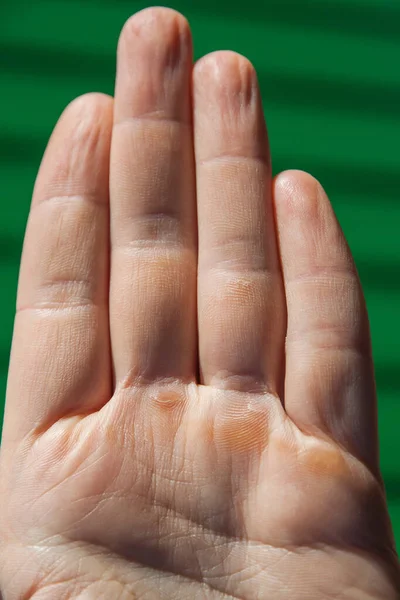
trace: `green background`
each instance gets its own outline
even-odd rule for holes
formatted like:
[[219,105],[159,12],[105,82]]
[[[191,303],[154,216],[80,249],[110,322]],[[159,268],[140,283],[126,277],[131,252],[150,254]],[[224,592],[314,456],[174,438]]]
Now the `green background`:
[[[244,54],[252,61],[258,71],[270,135],[274,173],[290,167],[311,171],[325,186],[353,251],[365,290],[370,317],[379,396],[381,460],[396,536],[400,541],[400,399],[399,395],[400,283],[400,200],[399,196],[400,82],[400,0],[322,0],[318,1],[258,0],[231,2],[224,0],[183,0],[169,5],[184,13],[192,24],[195,58],[216,49],[232,49]],[[18,269],[25,226],[34,180],[48,137],[64,106],[76,96],[89,91],[113,93],[116,45],[120,29],[127,18],[146,4],[129,0],[0,0],[0,179],[2,200],[0,204],[0,262],[2,288],[0,299],[0,393],[4,398],[14,313]]]

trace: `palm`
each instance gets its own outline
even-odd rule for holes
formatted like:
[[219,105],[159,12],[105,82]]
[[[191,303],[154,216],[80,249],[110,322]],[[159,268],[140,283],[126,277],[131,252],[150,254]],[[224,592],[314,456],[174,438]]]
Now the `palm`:
[[[383,532],[387,527],[385,508],[380,488],[359,461],[346,456],[332,443],[303,434],[287,419],[278,399],[241,392],[218,391],[210,387],[154,385],[138,391],[126,390],[116,395],[103,409],[82,419],[71,418],[56,424],[39,438],[9,499],[15,529],[28,546],[35,545],[39,556],[51,573],[60,559],[68,587],[76,577],[82,586],[111,598],[116,582],[126,592],[148,591],[151,597],[171,597],[175,588],[180,598],[196,593],[218,598],[218,591],[237,597],[293,598],[324,598],[334,589],[345,592],[355,573],[367,564],[369,578],[359,585],[369,589],[370,577],[379,577],[379,562],[367,557],[376,553],[385,556],[388,550]],[[305,588],[294,597],[298,581],[291,579],[296,569]],[[162,580],[161,593],[152,573],[160,571]],[[130,412],[121,410],[121,405],[130,406]],[[378,522],[371,523],[371,509]]]
[[[365,303],[350,253],[325,194],[311,177],[294,171],[271,183],[266,134],[254,73],[248,62],[232,53],[219,53],[196,66],[194,81],[194,124],[190,117],[190,36],[185,21],[170,10],[159,9],[143,12],[130,21],[121,39],[115,100],[93,96],[74,103],[63,116],[50,143],[37,180],[22,262],[1,460],[3,559],[0,582],[11,598],[215,598],[395,598],[397,567],[378,465],[373,371]],[[109,169],[112,115],[114,119]],[[111,259],[107,256],[110,230]]]

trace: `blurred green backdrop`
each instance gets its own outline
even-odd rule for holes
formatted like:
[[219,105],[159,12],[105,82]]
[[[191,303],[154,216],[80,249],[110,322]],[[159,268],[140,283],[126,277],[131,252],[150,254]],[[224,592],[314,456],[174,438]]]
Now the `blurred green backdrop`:
[[[400,542],[400,400],[399,396],[400,282],[400,179],[399,156],[400,121],[400,0],[176,0],[168,5],[186,14],[193,29],[195,58],[215,49],[232,49],[244,54],[252,61],[258,71],[270,135],[274,173],[290,167],[311,171],[325,186],[354,253],[365,290],[371,323],[379,396],[381,459],[396,536]],[[4,399],[13,322],[18,270],[25,225],[35,176],[48,138],[57,119],[65,105],[76,96],[89,91],[100,91],[113,94],[116,45],[120,29],[127,17],[148,4],[127,0],[0,0],[0,178],[2,193],[0,208],[0,274],[2,285],[0,321],[0,393]]]

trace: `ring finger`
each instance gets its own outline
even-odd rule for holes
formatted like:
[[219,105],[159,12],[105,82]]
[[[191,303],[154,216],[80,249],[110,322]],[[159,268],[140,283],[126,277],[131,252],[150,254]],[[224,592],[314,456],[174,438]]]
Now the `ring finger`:
[[271,173],[267,134],[255,69],[248,60],[233,52],[217,52],[205,57],[196,64],[194,71],[194,112],[199,244],[198,273],[199,357],[202,382],[213,386],[244,391],[265,391],[279,394],[282,385],[283,353],[286,314],[282,278],[279,264],[271,199]]

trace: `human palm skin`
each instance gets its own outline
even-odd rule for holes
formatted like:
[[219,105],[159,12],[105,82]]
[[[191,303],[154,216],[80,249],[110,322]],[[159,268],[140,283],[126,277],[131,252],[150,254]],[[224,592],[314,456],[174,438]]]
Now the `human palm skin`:
[[353,258],[324,190],[314,178],[300,171],[286,171],[272,181],[267,136],[254,67],[235,52],[215,52],[192,65],[191,33],[184,17],[171,9],[153,8],[137,13],[127,22],[120,37],[115,98],[93,93],[70,103],[51,136],[36,182],[22,256],[0,463],[0,584],[3,600],[228,598],[286,600],[395,600],[399,593],[399,570],[379,467],[376,416],[376,396],[367,310]]

